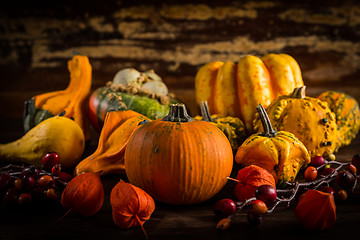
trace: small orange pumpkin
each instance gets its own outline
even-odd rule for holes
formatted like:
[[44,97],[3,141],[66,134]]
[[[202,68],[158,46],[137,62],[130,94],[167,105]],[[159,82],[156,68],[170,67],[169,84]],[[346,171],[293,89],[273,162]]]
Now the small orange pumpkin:
[[132,135],[129,140],[125,153],[125,170],[130,183],[143,189],[148,193],[156,200],[172,204],[193,204],[202,202],[207,200],[213,196],[222,189],[231,173],[233,164],[233,153],[229,142],[223,132],[214,125],[204,121],[193,121],[191,117],[187,114],[184,104],[175,104],[170,106],[170,112],[166,117],[146,123],[139,127]]

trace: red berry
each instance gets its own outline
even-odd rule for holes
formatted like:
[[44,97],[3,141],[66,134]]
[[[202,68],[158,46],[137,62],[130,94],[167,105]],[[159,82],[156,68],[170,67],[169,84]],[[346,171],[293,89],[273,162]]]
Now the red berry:
[[275,201],[277,196],[277,194],[276,190],[273,186],[269,185],[260,185],[255,191],[255,197],[259,200],[261,200],[267,204],[269,204]]
[[218,222],[218,223],[216,227],[217,230],[222,231],[223,231],[229,228],[231,224],[231,220],[228,218],[224,218],[222,219]]
[[61,181],[68,182],[73,178],[73,176],[65,172],[60,172],[58,176]]
[[257,215],[261,215],[266,213],[268,209],[265,203],[266,202],[264,202],[260,200],[255,200],[250,203],[251,204],[249,212]]
[[59,199],[59,195],[58,194],[55,190],[56,189],[50,188],[46,190],[45,194],[47,199],[54,200],[55,200]]
[[11,180],[11,176],[8,174],[1,174],[0,177],[0,189],[6,189],[10,186]]
[[336,195],[336,191],[331,187],[329,186],[325,186],[320,190],[323,192],[329,193],[335,196]]
[[11,188],[9,189],[8,189],[4,196],[4,198],[5,202],[10,203],[15,203],[17,200],[18,196],[18,192],[16,188]]
[[236,205],[234,201],[230,199],[224,199],[220,200],[215,204],[213,209],[216,216],[223,218],[227,217],[235,213],[236,209]]
[[315,180],[317,176],[317,171],[315,167],[311,166],[310,166],[305,170],[304,177],[305,181],[309,181],[308,182]]
[[321,156],[316,156],[312,158],[311,161],[311,165],[315,167],[318,167],[323,165],[324,163],[325,165],[325,159]]
[[60,174],[61,170],[61,164],[56,164],[52,167],[51,171],[54,175],[58,176]]
[[346,166],[346,170],[350,172],[351,174],[355,175],[357,171],[357,168],[354,166],[356,165],[354,165],[350,163],[350,164]]
[[354,175],[347,171],[347,170],[343,170],[339,172],[336,177],[336,181],[339,185],[340,187],[344,189],[348,189],[353,187],[355,183],[355,179]]
[[19,205],[24,205],[30,203],[32,200],[32,198],[30,194],[28,193],[23,193],[18,197],[18,201]]
[[47,170],[51,170],[54,165],[59,163],[59,155],[55,152],[51,152],[46,154],[45,154],[42,159],[42,164],[43,168]]
[[32,176],[30,176],[23,179],[23,185],[25,189],[30,190],[34,188],[35,187],[37,182],[36,181],[34,177]]
[[38,181],[39,186],[43,188],[45,188],[49,186],[49,185],[53,183],[53,181],[54,181],[52,177],[48,175],[43,175]]
[[331,168],[326,168],[322,171],[320,176],[323,177],[327,176],[336,172],[336,170],[335,169],[330,167]]
[[360,169],[360,154],[357,154],[353,155],[351,162],[357,169]]
[[342,189],[338,191],[336,196],[338,200],[345,201],[347,198],[347,192],[343,189]]
[[20,190],[18,191],[22,190],[23,186],[23,179],[16,179],[14,182],[14,187],[18,190]]

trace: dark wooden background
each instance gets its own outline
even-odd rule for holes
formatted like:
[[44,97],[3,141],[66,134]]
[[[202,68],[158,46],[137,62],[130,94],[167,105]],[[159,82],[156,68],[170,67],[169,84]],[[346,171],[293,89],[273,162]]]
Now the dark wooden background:
[[[97,1],[86,0],[70,1],[59,1],[18,3],[20,1],[7,1],[1,4],[0,13],[0,134],[1,143],[16,139],[23,135],[22,118],[24,101],[40,93],[64,89],[70,80],[66,62],[77,52],[88,56],[93,68],[93,82],[92,89],[96,89],[112,79],[117,70],[127,67],[133,67],[141,71],[153,69],[160,75],[173,93],[186,104],[192,115],[198,114],[198,109],[195,103],[194,80],[197,69],[204,64],[211,61],[237,61],[243,54],[252,54],[262,56],[268,53],[288,53],[296,59],[301,67],[304,81],[307,86],[308,95],[315,96],[326,90],[340,90],[352,95],[360,102],[360,2],[353,0],[332,1],[324,0],[264,1],[190,1],[186,0],[154,1],[123,1],[119,0]],[[208,208],[212,203],[204,206],[190,208],[189,213],[177,221],[177,216],[183,212],[183,208],[179,209],[161,205],[150,226],[154,227],[154,234],[160,234],[163,227],[165,236],[170,236],[172,231],[185,234],[181,228],[177,228],[171,224],[183,224],[186,231],[195,231],[198,235],[214,224],[213,219],[208,215]],[[346,160],[359,150],[359,139],[353,145],[341,152],[340,159]],[[339,224],[344,228],[351,225],[350,220],[359,219],[359,214],[348,216],[343,213]],[[86,228],[92,225],[93,217],[88,225],[79,219],[64,223],[84,224],[82,230],[86,233]],[[267,223],[257,237],[266,236],[273,225]],[[286,213],[280,212],[270,221],[280,224],[280,218]],[[359,205],[350,204],[350,208],[342,207],[347,211],[359,210]],[[294,222],[291,217],[289,222],[283,223],[286,228]],[[39,222],[46,221],[47,217],[40,214]],[[11,230],[16,231],[16,226],[8,223]],[[209,232],[207,236],[223,237]],[[123,234],[130,236],[134,231]],[[275,228],[281,232],[282,226]],[[299,230],[298,226],[289,229]],[[252,230],[247,234],[253,234]]]

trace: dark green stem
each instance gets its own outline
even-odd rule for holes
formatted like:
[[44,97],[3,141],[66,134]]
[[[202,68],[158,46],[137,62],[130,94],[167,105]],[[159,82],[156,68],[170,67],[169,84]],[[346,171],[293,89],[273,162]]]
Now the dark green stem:
[[189,122],[194,120],[188,115],[185,105],[181,103],[176,103],[178,104],[173,104],[170,106],[170,110],[168,115],[163,118],[162,121],[179,122]]
[[270,120],[266,111],[264,107],[260,104],[256,107],[256,109],[259,114],[260,120],[261,120],[264,131],[261,135],[267,137],[275,137],[277,133],[278,132],[274,130],[271,124]]

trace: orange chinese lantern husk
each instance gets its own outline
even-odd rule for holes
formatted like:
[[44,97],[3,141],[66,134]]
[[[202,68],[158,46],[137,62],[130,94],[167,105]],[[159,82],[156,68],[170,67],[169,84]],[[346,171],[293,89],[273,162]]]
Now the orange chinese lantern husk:
[[73,178],[66,186],[62,194],[61,200],[61,204],[65,207],[69,208],[71,212],[72,211],[84,216],[91,216],[98,212],[103,205],[104,197],[104,191],[102,183],[100,179],[100,173],[84,173]]
[[116,225],[121,228],[129,228],[138,226],[142,227],[145,221],[148,220],[155,209],[155,203],[151,196],[141,189],[121,180],[112,190],[110,197],[110,201],[112,208],[113,220]]
[[330,227],[334,225],[336,221],[336,208],[333,195],[329,193],[322,192],[317,190],[308,190],[301,198],[294,212],[300,223],[306,228],[312,230],[322,230]]
[[239,181],[235,188],[235,195],[239,200],[240,201],[244,201],[255,196],[255,191],[259,186],[264,185],[270,185],[276,188],[275,180],[271,173],[265,169],[262,168],[255,165],[251,165],[249,166],[244,168],[238,171],[237,180]]

